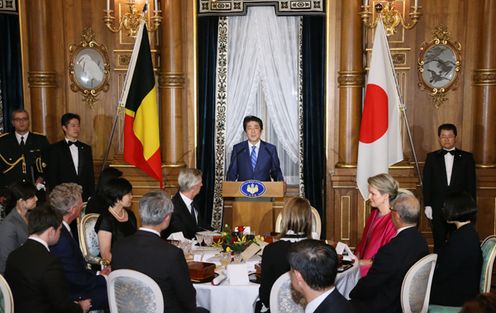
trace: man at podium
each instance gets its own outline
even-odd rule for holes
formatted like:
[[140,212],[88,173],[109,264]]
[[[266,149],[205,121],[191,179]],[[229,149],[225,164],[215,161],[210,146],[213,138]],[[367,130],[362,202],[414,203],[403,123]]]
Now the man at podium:
[[231,160],[227,174],[226,181],[233,181],[258,180],[263,181],[283,181],[283,176],[280,167],[280,163],[275,145],[260,140],[263,129],[263,123],[261,119],[255,116],[246,116],[243,121],[243,128],[248,139],[235,145],[234,145],[231,156]]

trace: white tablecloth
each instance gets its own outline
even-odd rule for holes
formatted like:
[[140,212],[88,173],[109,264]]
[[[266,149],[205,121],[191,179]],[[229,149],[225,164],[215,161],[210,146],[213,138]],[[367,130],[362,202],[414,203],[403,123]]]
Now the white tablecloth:
[[[220,286],[214,286],[210,283],[194,284],[197,294],[197,305],[205,308],[214,313],[253,313],[255,304],[258,297],[259,284],[251,283],[247,285],[235,286],[228,285],[228,280],[225,280]],[[356,262],[353,267],[342,273],[338,273],[336,280],[336,287],[347,299],[349,294],[356,284],[360,276],[359,266]]]

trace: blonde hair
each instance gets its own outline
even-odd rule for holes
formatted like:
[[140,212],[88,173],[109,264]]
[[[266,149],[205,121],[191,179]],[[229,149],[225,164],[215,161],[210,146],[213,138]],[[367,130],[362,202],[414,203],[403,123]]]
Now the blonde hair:
[[300,233],[304,233],[307,238],[311,238],[312,224],[312,215],[311,206],[308,200],[300,197],[292,197],[285,203],[282,214],[282,224],[280,237],[284,237],[290,229],[296,234]]
[[389,195],[389,200],[390,202],[395,199],[398,194],[399,184],[392,176],[386,173],[382,173],[368,178],[368,185],[378,190],[382,195],[387,194]]

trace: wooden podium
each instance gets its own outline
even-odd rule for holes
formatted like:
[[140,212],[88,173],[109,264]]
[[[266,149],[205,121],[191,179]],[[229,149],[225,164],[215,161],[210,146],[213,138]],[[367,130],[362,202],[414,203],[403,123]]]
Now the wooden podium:
[[228,224],[233,228],[242,225],[251,227],[251,231],[257,234],[263,234],[274,231],[274,223],[277,216],[273,206],[274,198],[280,198],[281,202],[284,195],[284,182],[263,182],[257,181],[257,183],[264,185],[266,189],[264,193],[257,197],[252,197],[244,195],[241,191],[241,187],[245,182],[237,182],[225,181],[223,184],[222,194],[224,201],[228,200],[232,200],[232,208],[224,206],[224,224]]

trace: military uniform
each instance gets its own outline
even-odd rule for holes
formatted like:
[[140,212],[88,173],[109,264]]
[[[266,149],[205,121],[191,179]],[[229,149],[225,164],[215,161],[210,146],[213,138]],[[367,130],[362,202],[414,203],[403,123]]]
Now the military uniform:
[[24,146],[19,145],[15,133],[13,132],[0,135],[0,186],[8,186],[15,182],[24,181],[35,182],[38,177],[44,177],[44,170],[46,166],[44,158],[49,144],[46,136],[31,132],[30,131],[25,142]]

